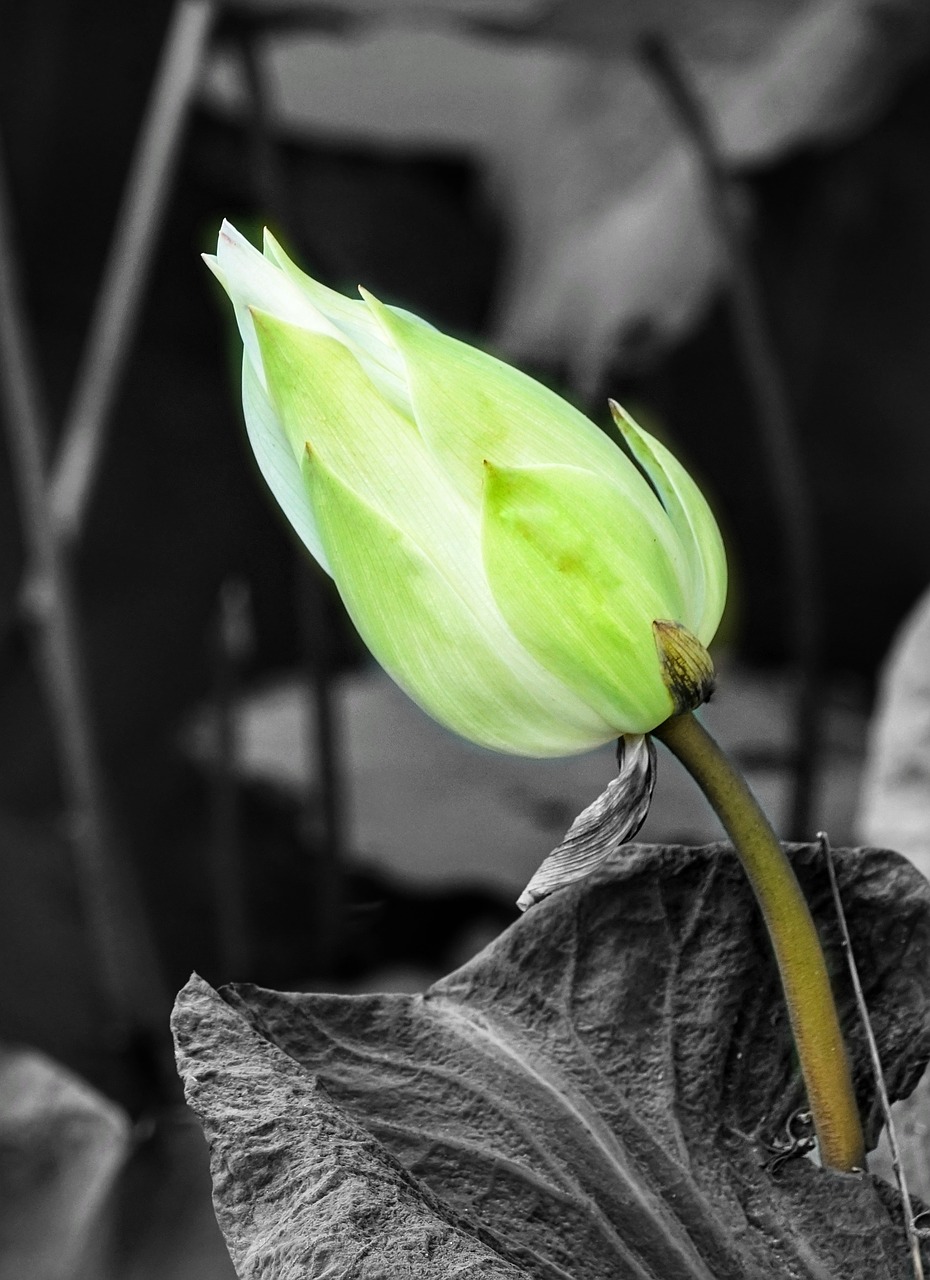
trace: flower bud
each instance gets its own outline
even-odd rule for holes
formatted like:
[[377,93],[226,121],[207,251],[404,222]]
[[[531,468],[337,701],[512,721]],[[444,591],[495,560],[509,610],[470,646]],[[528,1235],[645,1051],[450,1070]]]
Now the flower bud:
[[636,463],[590,421],[540,383],[361,290],[361,300],[347,299],[299,272],[267,232],[263,256],[224,222],[215,258],[205,259],[231,296],[243,343],[243,401],[247,430],[260,468],[283,510],[313,555],[333,577],[359,633],[386,671],[435,719],[482,746],[529,756],[556,756],[585,751],[622,734],[644,734],[696,697],[708,677],[704,652],[719,623],[726,590],[725,556],[717,527],[702,494],[672,454],[612,404],[614,418]]

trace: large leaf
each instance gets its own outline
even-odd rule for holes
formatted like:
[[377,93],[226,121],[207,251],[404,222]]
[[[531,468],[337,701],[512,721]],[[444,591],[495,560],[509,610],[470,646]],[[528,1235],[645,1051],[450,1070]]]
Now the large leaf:
[[[771,1277],[897,1280],[907,1269],[897,1194],[865,1175],[837,1175],[797,1158],[778,1177],[767,1168],[767,1141],[779,1136],[803,1097],[776,976],[752,897],[727,846],[697,848],[634,846],[616,855],[602,871],[537,905],[476,959],[420,996],[336,996],[276,993],[245,985],[214,992],[195,977],[180,995],[174,1019],[180,1068],[211,1145],[217,1214],[242,1277],[497,1277],[725,1280]],[[862,849],[837,853],[839,879],[892,1096],[911,1090],[930,1052],[930,887],[897,855]],[[797,846],[792,856],[834,962],[858,1090],[871,1139],[878,1127],[871,1078],[838,947],[825,870],[814,847]]]

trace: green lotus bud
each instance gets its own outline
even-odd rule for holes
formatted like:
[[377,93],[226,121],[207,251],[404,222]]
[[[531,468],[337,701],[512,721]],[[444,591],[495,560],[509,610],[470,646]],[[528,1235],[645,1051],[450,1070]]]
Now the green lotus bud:
[[[303,275],[266,232],[264,256],[224,222],[216,256],[206,259],[233,302],[244,346],[243,401],[247,429],[260,468],[285,513],[314,556],[334,578],[357,629],[381,665],[432,717],[485,747],[534,757],[579,753],[623,734],[641,735],[705,693],[709,659],[700,658],[719,624],[726,588],[725,558],[718,529],[701,492],[669,451],[611,406],[633,460],[591,422],[545,387],[499,361],[368,295],[350,300]],[[670,657],[658,640],[673,637]]]

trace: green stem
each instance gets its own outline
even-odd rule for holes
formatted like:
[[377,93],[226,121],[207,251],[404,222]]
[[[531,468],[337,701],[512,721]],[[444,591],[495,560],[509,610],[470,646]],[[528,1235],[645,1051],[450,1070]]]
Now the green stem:
[[760,906],[771,939],[781,977],[823,1165],[844,1171],[865,1167],[864,1141],[846,1052],[821,945],[803,893],[785,853],[748,785],[722,750],[691,713],[673,716],[653,732],[678,758],[704,792],[734,844]]

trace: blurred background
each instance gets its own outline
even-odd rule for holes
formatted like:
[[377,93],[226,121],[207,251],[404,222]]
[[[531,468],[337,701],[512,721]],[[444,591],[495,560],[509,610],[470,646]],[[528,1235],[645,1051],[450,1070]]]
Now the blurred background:
[[[237,340],[225,300],[200,262],[226,216],[257,242],[266,224],[315,277],[349,292],[359,283],[537,374],[606,426],[606,396],[618,398],[673,447],[709,495],[727,539],[732,595],[715,654],[723,675],[707,720],[739,757],[782,834],[895,844],[869,828],[867,747],[888,646],[930,579],[930,166],[930,16],[920,0],[402,0],[234,4],[36,0],[5,10],[0,55],[0,165],[3,448],[0,463],[0,1038],[42,1052],[75,1074],[56,1096],[114,1158],[90,1163],[134,1187],[89,1275],[154,1276],[127,1241],[167,1240],[138,1207],[138,1188],[165,1187],[177,1231],[179,1205],[197,1204],[185,1244],[157,1261],[160,1276],[228,1274],[171,1067],[167,1010],[187,974],[310,989],[418,989],[470,955],[516,916],[513,902],[529,875],[612,774],[611,749],[567,762],[524,762],[477,751],[433,725],[372,667],[329,584],[307,561],[259,478],[241,425]],[[713,820],[667,759],[643,839],[714,840]],[[78,1275],[75,1246],[48,1238],[49,1261],[18,1275]],[[10,1048],[2,1081],[36,1080]],[[189,1157],[198,1195],[167,1176]]]

